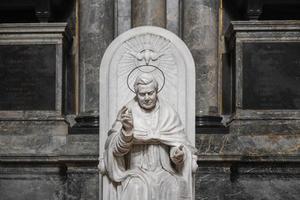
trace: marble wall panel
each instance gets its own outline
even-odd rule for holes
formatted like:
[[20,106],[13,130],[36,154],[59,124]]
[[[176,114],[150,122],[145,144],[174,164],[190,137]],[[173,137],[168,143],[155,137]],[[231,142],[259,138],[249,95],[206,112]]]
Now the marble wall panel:
[[65,196],[67,200],[80,200],[84,199],[93,200],[98,200],[99,188],[99,174],[96,168],[75,166],[70,166],[72,167],[68,167],[67,184],[67,191]]
[[99,150],[99,136],[94,134],[89,134],[91,135],[85,134],[79,134],[77,135],[68,135],[67,139],[66,146],[64,146],[63,154],[66,156],[71,156],[69,157],[76,156],[82,156],[86,158],[87,160],[90,158],[95,158],[97,162]]
[[57,167],[42,167],[24,166],[20,165],[10,165],[12,166],[2,165],[0,167],[0,200],[39,200],[43,199],[52,200],[64,200],[65,182],[65,176],[60,175],[61,169]]
[[66,136],[68,125],[63,121],[0,121],[0,128],[1,132],[0,137],[0,156],[17,155],[21,156],[22,155],[48,155],[54,154],[61,151],[61,150],[66,143]]
[[293,158],[297,160],[300,154],[299,143],[300,145],[299,124],[300,124],[298,120],[287,121],[283,120],[272,121],[268,120],[236,121],[230,126],[230,134],[206,134],[196,135],[196,145],[199,151],[199,155],[205,159],[205,157],[215,156],[217,159],[221,159],[225,156],[230,157],[233,159],[251,159],[252,156],[255,159],[263,159],[264,157],[268,157],[272,160],[280,159],[284,159],[288,160]]
[[223,199],[219,197],[222,197],[225,193],[229,192],[228,188],[227,188],[230,184],[230,169],[227,167],[208,167],[200,166],[196,174],[195,189],[195,199],[198,200]]
[[[284,166],[275,166],[270,163],[266,165],[254,164],[245,163],[244,166],[240,166],[235,168],[224,165],[218,166],[218,163],[210,163],[208,166],[204,163],[199,163],[200,167],[196,175],[196,200],[275,200],[295,200],[299,198],[300,192],[300,187],[298,183],[300,178],[299,173],[299,166],[294,167]],[[245,165],[251,166],[246,168]]]

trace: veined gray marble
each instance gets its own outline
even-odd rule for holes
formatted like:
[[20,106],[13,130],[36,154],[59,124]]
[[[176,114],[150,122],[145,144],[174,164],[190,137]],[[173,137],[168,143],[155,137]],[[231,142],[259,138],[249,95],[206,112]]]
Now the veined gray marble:
[[200,167],[197,174],[196,185],[196,199],[199,200],[215,199],[228,200],[254,200],[258,199],[271,200],[280,200],[284,199],[289,200],[294,200],[298,199],[300,194],[299,191],[300,188],[298,183],[299,179],[299,168],[287,165],[280,165],[278,166],[270,164],[254,164],[255,167],[251,167],[251,163],[246,163],[240,166],[238,165],[234,167],[225,164],[219,165],[216,163],[204,164],[206,163],[199,163],[204,167]]
[[79,166],[75,164],[71,164],[69,165],[68,165],[66,187],[65,197],[67,200],[80,199],[97,200],[99,199],[98,195],[99,185],[98,171],[97,168],[88,166]]
[[34,166],[26,165],[20,166],[0,165],[0,186],[1,200],[19,200],[40,199],[59,200],[63,200],[65,195],[65,181],[64,177],[60,175],[61,168],[57,166]]
[[299,124],[299,120],[293,120],[289,121],[285,120],[235,120],[230,125],[229,134],[208,134],[196,135],[196,145],[198,149],[198,155],[200,160],[216,160],[223,161],[221,160],[244,161],[272,161],[299,162],[300,149],[299,148],[300,141],[299,132],[300,127]]
[[98,89],[99,81],[99,68],[102,56],[105,50],[109,44],[113,39],[114,35],[114,25],[113,21],[114,5],[114,1],[101,0],[81,1],[79,6],[80,10],[80,29],[80,45],[79,50],[80,54],[79,56],[80,62],[79,66],[80,70],[80,75],[79,79],[80,85],[80,113],[89,112],[94,113],[98,113],[98,106],[99,102],[98,95],[99,93]]
[[182,29],[181,25],[182,21],[182,1],[180,0],[166,0],[166,29],[174,33],[180,37],[181,37],[182,32],[181,34]]
[[130,29],[132,24],[131,13],[131,0],[117,0],[115,4],[115,34],[116,36]]
[[209,115],[214,115],[218,114],[218,74],[218,59],[217,55],[218,51],[218,12],[219,0],[185,0],[183,6],[183,39],[192,53],[196,64],[196,116]]

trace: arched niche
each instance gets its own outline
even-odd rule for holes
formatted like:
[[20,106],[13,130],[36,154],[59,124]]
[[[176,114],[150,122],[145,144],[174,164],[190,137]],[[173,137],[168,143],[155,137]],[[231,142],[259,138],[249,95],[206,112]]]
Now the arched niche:
[[[195,144],[195,67],[193,58],[189,50],[183,41],[178,36],[167,30],[162,28],[151,26],[142,26],[130,30],[120,35],[109,45],[103,57],[100,68],[100,84],[99,113],[100,117],[99,138],[99,156],[100,164],[103,157],[104,147],[108,132],[115,120],[118,112],[127,102],[133,98],[135,94],[131,90],[134,79],[133,73],[139,73],[137,67],[143,65],[151,65],[160,69],[154,75],[158,80],[160,89],[163,84],[162,71],[164,75],[165,83],[162,89],[158,96],[171,104],[178,113],[185,127],[188,138],[193,145]],[[100,192],[100,199],[106,189],[103,188]],[[102,179],[102,187],[106,187],[105,186],[105,178]],[[129,73],[132,75],[128,78]]]

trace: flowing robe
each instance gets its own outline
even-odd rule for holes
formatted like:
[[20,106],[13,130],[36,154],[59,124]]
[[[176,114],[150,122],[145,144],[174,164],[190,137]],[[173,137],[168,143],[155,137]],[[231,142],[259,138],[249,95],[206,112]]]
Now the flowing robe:
[[[122,129],[122,122],[116,121],[109,133],[105,148],[104,161],[108,176],[110,180],[109,200],[181,200],[192,200],[192,169],[194,148],[190,145],[184,132],[184,128],[178,115],[168,104],[162,101],[158,101],[153,111],[147,113],[142,110],[135,99],[134,99],[126,105],[132,112],[133,120],[133,137],[127,138],[121,133]],[[179,145],[184,145],[184,159],[183,163],[172,163],[171,157]]]

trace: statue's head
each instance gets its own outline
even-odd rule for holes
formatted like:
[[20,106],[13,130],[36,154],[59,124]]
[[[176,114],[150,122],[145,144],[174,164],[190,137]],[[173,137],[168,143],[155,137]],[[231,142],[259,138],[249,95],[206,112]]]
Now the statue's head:
[[149,73],[143,73],[137,77],[134,83],[134,89],[136,94],[136,98],[140,107],[148,111],[150,111],[155,107],[157,100],[158,87],[158,83],[154,77]]

